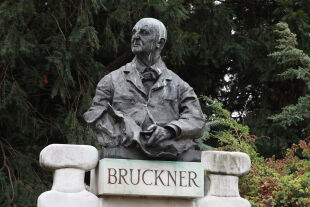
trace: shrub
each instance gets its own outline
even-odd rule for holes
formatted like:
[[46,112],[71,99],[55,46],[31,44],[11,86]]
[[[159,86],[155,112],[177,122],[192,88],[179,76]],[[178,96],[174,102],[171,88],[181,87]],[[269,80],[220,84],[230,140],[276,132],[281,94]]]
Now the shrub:
[[[302,207],[306,206],[310,206],[310,144],[309,140],[301,140],[298,145],[294,145],[288,149],[283,159],[275,159],[274,157],[265,159],[257,153],[254,143],[257,137],[249,134],[249,128],[239,123],[235,119],[231,117],[231,113],[223,108],[221,103],[206,97],[202,97],[205,102],[205,110],[207,113],[209,124],[207,124],[207,130],[204,137],[200,139],[200,146],[202,150],[207,149],[210,144],[215,144],[217,150],[246,152],[250,157],[252,164],[249,174],[241,178],[239,187],[241,196],[249,200],[253,207],[280,206],[294,207],[298,206]],[[298,153],[302,157],[297,157]]]

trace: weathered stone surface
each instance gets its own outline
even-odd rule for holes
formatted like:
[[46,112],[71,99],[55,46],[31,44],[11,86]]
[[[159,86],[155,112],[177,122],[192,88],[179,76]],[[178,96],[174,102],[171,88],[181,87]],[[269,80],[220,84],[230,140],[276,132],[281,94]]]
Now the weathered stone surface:
[[210,180],[210,187],[207,193],[208,196],[228,197],[240,197],[239,191],[238,188],[238,182],[239,178],[236,176],[225,175],[221,175],[209,174],[208,176]]
[[250,169],[251,165],[250,157],[246,154],[241,152],[236,152],[214,151],[203,151],[201,157],[201,162],[203,165],[206,171],[213,174],[223,174],[230,175],[241,176],[248,173]]
[[63,168],[75,168],[82,169],[86,171],[90,170],[96,167],[98,160],[98,152],[96,148],[92,146],[86,145],[80,145],[58,144],[53,144],[46,147],[41,151],[40,156],[40,166],[48,170],[53,170]]
[[[85,146],[69,145],[52,145],[43,150],[40,155],[40,164],[49,170],[54,169],[54,173],[52,190],[41,194],[38,200],[38,207],[119,207],[169,207],[173,206],[178,207],[250,207],[250,203],[246,200],[240,197],[238,189],[238,177],[248,172],[250,167],[250,162],[248,156],[243,153],[221,152],[202,152],[202,163],[186,162],[153,161],[137,160],[113,159],[103,159],[97,167],[91,174],[91,193],[85,190],[84,181],[84,177],[85,171],[95,167],[95,162],[87,165],[85,161],[97,162],[98,154],[96,148]],[[192,199],[196,197],[203,196],[204,186],[206,194],[204,198]],[[86,152],[91,152],[88,156]],[[52,158],[55,154],[57,158]],[[231,168],[227,167],[232,164]],[[100,197],[95,196],[94,193]]]
[[99,174],[98,176],[99,170],[98,171],[99,165],[99,163],[96,168],[91,170],[90,173],[90,192],[96,195],[98,195],[98,178]]
[[39,196],[37,206],[38,207],[95,207],[99,207],[100,205],[99,199],[93,194],[85,190],[84,177],[85,173],[84,170],[71,168],[65,168],[63,169],[58,169],[54,172],[54,176],[52,190],[43,193]]
[[207,196],[207,197],[200,199],[197,202],[197,207],[249,207],[251,206],[249,202],[247,200],[240,197],[221,197],[211,196]]
[[251,207],[250,203],[246,200],[240,197],[239,193],[238,184],[239,177],[249,172],[251,164],[249,156],[247,154],[239,152],[208,151],[202,152],[202,157],[201,161],[207,173],[205,179],[205,188],[206,196],[196,201],[197,207]]
[[84,145],[74,145],[54,144],[48,146],[41,151],[40,156],[40,163],[43,168],[50,170],[54,170],[52,190],[42,193],[39,197],[37,203],[37,207],[99,207],[100,205],[99,198],[93,194],[85,190],[84,178],[85,174],[85,170],[89,170],[95,167],[98,161],[98,152],[95,147]]
[[111,196],[105,196],[101,198],[100,197],[101,206],[104,207],[196,207],[196,205],[194,199],[171,198],[165,198],[135,197],[131,197]]
[[78,193],[67,193],[59,192],[55,190],[51,190],[43,193],[39,196],[37,204],[37,207],[99,207],[100,205],[99,200],[96,196],[89,192],[85,190],[82,191]]
[[[91,185],[91,191],[99,195],[138,195],[164,197],[202,197],[204,194],[204,171],[201,163],[191,162],[180,162],[158,161],[133,160],[117,159],[110,159],[106,158],[99,161],[98,172],[92,172]],[[97,178],[97,182],[93,180]]]
[[85,190],[84,178],[85,176],[85,171],[80,169],[69,168],[66,168],[62,169],[56,169],[53,175],[53,181],[52,190],[55,190],[59,192],[70,193],[76,193]]

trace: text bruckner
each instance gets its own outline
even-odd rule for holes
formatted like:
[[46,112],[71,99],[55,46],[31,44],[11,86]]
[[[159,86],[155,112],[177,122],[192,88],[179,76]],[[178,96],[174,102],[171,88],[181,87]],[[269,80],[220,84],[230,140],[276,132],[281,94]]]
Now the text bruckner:
[[[200,187],[197,183],[197,173],[193,171],[174,171],[172,172],[168,170],[146,169],[133,169],[117,168],[119,169],[112,168],[108,168],[108,184],[121,184],[123,183],[129,185],[138,185],[140,182],[145,185],[156,185],[168,186],[191,187]],[[147,180],[146,177],[151,178]],[[166,182],[163,181],[166,180]]]
[[203,168],[200,163],[188,162],[153,161],[137,160],[113,159],[104,159],[99,162],[98,183],[98,194],[121,195],[138,195],[161,196],[184,197],[199,197],[203,196],[204,182],[203,175],[204,173]]

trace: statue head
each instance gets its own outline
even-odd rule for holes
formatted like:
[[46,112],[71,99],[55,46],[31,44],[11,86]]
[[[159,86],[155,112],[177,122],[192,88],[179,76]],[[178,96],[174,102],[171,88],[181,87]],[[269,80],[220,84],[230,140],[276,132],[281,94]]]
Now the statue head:
[[133,28],[132,32],[131,45],[132,52],[136,55],[145,55],[150,57],[153,56],[159,55],[164,46],[165,43],[167,38],[167,32],[165,27],[163,23],[160,21],[156,19],[152,18],[143,18],[137,22]]

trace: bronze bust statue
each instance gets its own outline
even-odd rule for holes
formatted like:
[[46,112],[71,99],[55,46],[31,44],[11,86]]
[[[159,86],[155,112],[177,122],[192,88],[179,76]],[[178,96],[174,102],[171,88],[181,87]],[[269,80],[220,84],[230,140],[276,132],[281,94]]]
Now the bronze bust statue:
[[193,140],[203,135],[205,123],[205,119],[196,95],[191,87],[177,75],[167,68],[160,55],[167,39],[167,32],[163,23],[156,19],[150,18],[144,18],[137,22],[132,31],[131,48],[135,56],[133,60],[120,68],[103,77],[98,84],[93,102],[89,109],[84,115],[85,120],[95,131],[99,142],[103,149],[101,157],[135,159],[153,159],[170,160],[199,161],[200,155],[198,151],[194,151],[197,144]]

